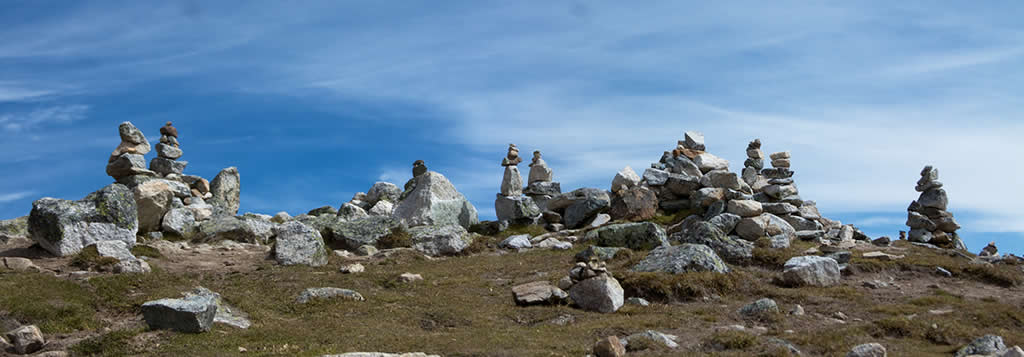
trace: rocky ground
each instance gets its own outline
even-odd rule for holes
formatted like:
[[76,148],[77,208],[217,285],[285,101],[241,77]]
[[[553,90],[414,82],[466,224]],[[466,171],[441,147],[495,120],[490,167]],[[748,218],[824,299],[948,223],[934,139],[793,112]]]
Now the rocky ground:
[[[537,249],[511,250],[496,248],[500,239],[517,232],[513,230],[479,240],[465,255],[433,259],[411,249],[389,249],[368,257],[331,255],[327,266],[281,266],[268,256],[269,247],[225,241],[212,244],[160,241],[143,242],[133,250],[153,267],[150,274],[113,274],[97,267],[86,273],[80,258],[53,258],[26,239],[12,239],[0,248],[0,257],[29,257],[36,268],[0,271],[0,308],[4,330],[23,324],[38,325],[48,342],[43,351],[66,351],[73,355],[290,355],[313,356],[354,351],[419,351],[448,356],[480,356],[587,355],[599,339],[610,336],[624,337],[649,331],[675,336],[675,349],[653,340],[634,337],[628,345],[629,355],[645,356],[666,355],[770,356],[801,355],[844,355],[858,344],[878,342],[893,356],[950,355],[973,339],[988,334],[1003,336],[1007,345],[1024,342],[1024,316],[1020,265],[974,263],[971,258],[897,241],[892,247],[858,246],[839,285],[821,288],[787,288],[774,283],[788,257],[802,255],[812,245],[800,242],[787,249],[757,249],[749,266],[732,266],[731,274],[695,273],[674,275],[629,272],[645,254],[624,249],[608,262],[608,269],[622,284],[626,297],[640,297],[650,301],[649,307],[628,303],[614,314],[589,312],[566,305],[516,306],[510,289],[517,285],[541,280],[556,284],[574,264],[574,256],[589,245],[578,243],[570,250]],[[147,301],[177,296],[200,285],[220,294],[253,322],[247,330],[216,323],[209,333],[193,334],[147,329],[139,307]],[[357,291],[366,300],[328,299],[299,304],[295,301],[305,288],[336,287]],[[775,301],[780,311],[748,316],[741,315],[740,308],[764,297]],[[881,251],[903,257],[892,261],[863,257],[866,251]],[[364,273],[345,274],[338,270],[355,262],[365,267]],[[405,283],[398,278],[403,273],[420,274],[424,280]],[[951,271],[952,278],[935,273],[937,266]],[[804,315],[790,314],[799,304]]]

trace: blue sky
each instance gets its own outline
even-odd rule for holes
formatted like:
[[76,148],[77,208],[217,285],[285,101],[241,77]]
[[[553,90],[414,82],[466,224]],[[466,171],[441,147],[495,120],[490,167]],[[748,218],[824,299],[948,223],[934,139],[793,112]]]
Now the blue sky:
[[920,169],[928,163],[937,166],[972,252],[994,239],[1003,251],[1024,253],[1023,143],[1024,26],[1018,19],[1024,5],[1017,2],[959,3],[868,1],[849,2],[761,1],[700,2],[532,1],[260,2],[6,1],[0,17],[0,219],[28,214],[33,200],[45,196],[77,199],[112,181],[103,171],[108,154],[118,144],[117,124],[128,119],[153,138],[164,121],[175,121],[190,172],[211,178],[223,167],[238,166],[243,179],[242,210],[271,214],[283,210],[295,215],[326,204],[338,206],[379,179],[404,184],[416,159],[449,177],[486,218],[493,218],[493,200],[503,175],[499,164],[509,142],[526,152],[541,149],[563,188],[608,187],[616,171],[627,165],[641,171],[690,130],[705,132],[709,151],[730,160],[733,171],[741,170],[747,141],[760,137],[767,152],[792,150],[797,183],[804,198],[816,200],[824,215],[857,225],[872,236],[895,235],[902,229]]

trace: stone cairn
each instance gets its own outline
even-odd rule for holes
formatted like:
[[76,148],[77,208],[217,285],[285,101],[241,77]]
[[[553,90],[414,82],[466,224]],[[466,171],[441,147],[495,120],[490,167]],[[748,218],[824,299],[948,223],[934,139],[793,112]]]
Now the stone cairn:
[[747,158],[744,163],[744,168],[742,172],[742,177],[747,184],[755,191],[761,191],[764,187],[768,185],[768,180],[760,173],[764,168],[764,154],[761,148],[761,143],[759,139],[755,139],[749,143],[746,150]]
[[564,227],[561,220],[562,216],[548,209],[548,203],[556,196],[561,195],[561,187],[559,182],[553,181],[553,172],[543,159],[540,151],[534,151],[532,160],[529,165],[530,169],[527,186],[524,191],[525,195],[532,199],[540,211],[544,212],[543,217],[548,226],[549,230],[556,231],[560,230]]
[[188,163],[187,161],[177,161],[183,154],[177,139],[178,135],[176,128],[172,127],[172,122],[168,121],[160,130],[161,136],[160,141],[156,146],[157,153],[158,157],[152,159],[150,163],[150,169],[164,177],[171,175],[183,175],[183,172]]
[[[541,210],[530,196],[524,196],[522,179],[517,165],[522,162],[518,149],[514,144],[510,144],[506,156],[502,161],[501,165],[505,167],[504,174],[500,189],[495,202],[496,215],[499,222],[513,224],[537,224],[541,216]],[[538,154],[534,156],[543,163]]]
[[908,208],[908,219],[906,224],[911,228],[908,234],[908,240],[912,242],[932,244],[936,246],[966,250],[966,247],[956,232],[961,227],[955,220],[952,213],[947,211],[948,199],[946,191],[942,188],[943,184],[939,181],[939,170],[928,165],[920,172],[921,177],[916,186],[916,191],[921,193],[918,199],[912,202]]

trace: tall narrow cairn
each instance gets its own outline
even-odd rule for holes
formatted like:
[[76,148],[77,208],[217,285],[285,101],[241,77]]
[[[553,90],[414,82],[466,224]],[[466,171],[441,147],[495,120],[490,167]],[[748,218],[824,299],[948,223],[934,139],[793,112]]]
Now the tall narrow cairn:
[[172,122],[168,121],[160,130],[161,135],[160,142],[156,145],[157,155],[159,156],[151,160],[149,169],[165,177],[172,174],[180,176],[183,172],[188,163],[187,161],[177,161],[183,154],[177,139],[178,135],[176,128],[172,127]]
[[529,165],[530,169],[528,179],[528,184],[524,192],[528,197],[532,198],[535,203],[541,211],[547,210],[547,203],[555,196],[561,193],[560,182],[553,182],[553,172],[543,159],[540,151],[534,151],[532,161]]
[[131,187],[156,175],[154,172],[146,169],[144,155],[148,153],[152,148],[142,132],[130,122],[126,122],[120,124],[118,128],[121,142],[110,155],[106,169],[106,173],[112,177],[118,182]]
[[761,191],[764,187],[768,185],[768,180],[760,173],[764,168],[764,154],[761,148],[761,143],[759,139],[755,139],[749,143],[746,150],[747,158],[744,163],[744,168],[742,172],[742,177],[747,184],[755,191]]
[[541,211],[530,197],[523,195],[523,183],[517,165],[523,161],[519,156],[519,149],[513,144],[509,144],[507,156],[501,161],[505,169],[500,191],[496,198],[495,209],[498,221],[519,224],[536,224],[541,216]]
[[917,200],[912,202],[908,208],[908,219],[906,224],[911,228],[907,237],[911,242],[926,243],[942,247],[966,250],[966,247],[956,232],[961,227],[955,220],[952,213],[947,211],[948,199],[946,191],[942,188],[943,184],[939,181],[939,170],[930,166],[925,166],[921,172],[915,190],[922,193]]

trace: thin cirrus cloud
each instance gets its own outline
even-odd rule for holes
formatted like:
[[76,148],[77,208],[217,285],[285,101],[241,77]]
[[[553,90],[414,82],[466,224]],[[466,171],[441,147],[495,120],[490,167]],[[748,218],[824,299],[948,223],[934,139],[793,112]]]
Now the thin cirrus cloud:
[[[1013,15],[1023,6],[989,7],[881,2],[810,4],[803,2],[648,2],[643,6],[612,2],[549,3],[410,2],[353,6],[337,2],[305,2],[300,6],[258,1],[228,8],[215,3],[184,1],[152,5],[91,3],[1,16],[0,38],[29,38],[0,45],[0,101],[18,104],[0,108],[0,127],[45,139],[62,134],[43,131],[46,122],[72,126],[118,116],[98,115],[111,106],[89,101],[111,95],[130,103],[134,92],[168,95],[200,93],[211,98],[254,98],[238,107],[284,98],[296,100],[301,112],[274,119],[274,127],[260,131],[239,119],[254,113],[216,115],[219,121],[237,121],[244,134],[196,131],[192,147],[270,147],[292,157],[302,156],[288,150],[336,150],[336,156],[369,162],[360,178],[306,181],[288,194],[282,210],[299,211],[327,198],[314,193],[326,188],[330,201],[342,200],[382,179],[401,184],[408,178],[409,155],[389,157],[366,154],[393,143],[357,142],[326,119],[308,119],[313,112],[369,126],[388,124],[421,134],[401,143],[412,151],[431,146],[429,167],[442,169],[488,218],[502,173],[496,163],[510,142],[526,151],[541,150],[565,189],[587,186],[606,188],[615,172],[626,165],[640,172],[691,129],[706,133],[709,150],[729,160],[733,170],[741,170],[746,142],[760,137],[767,151],[791,151],[802,197],[816,200],[823,213],[867,219],[861,224],[898,229],[922,165],[937,165],[965,232],[1024,232],[1024,208],[1012,203],[1024,197],[1014,190],[993,191],[992,178],[1024,177],[1024,167],[1006,160],[1022,150],[1017,138],[1024,132],[1019,106],[1024,29]],[[281,190],[247,185],[251,209],[271,209]],[[273,129],[321,127],[285,141]],[[352,102],[383,103],[380,110],[352,114]],[[38,108],[64,108],[46,115],[31,116]],[[150,126],[166,119],[140,118]],[[0,146],[17,147],[26,136]],[[310,166],[311,176],[324,171]]]

